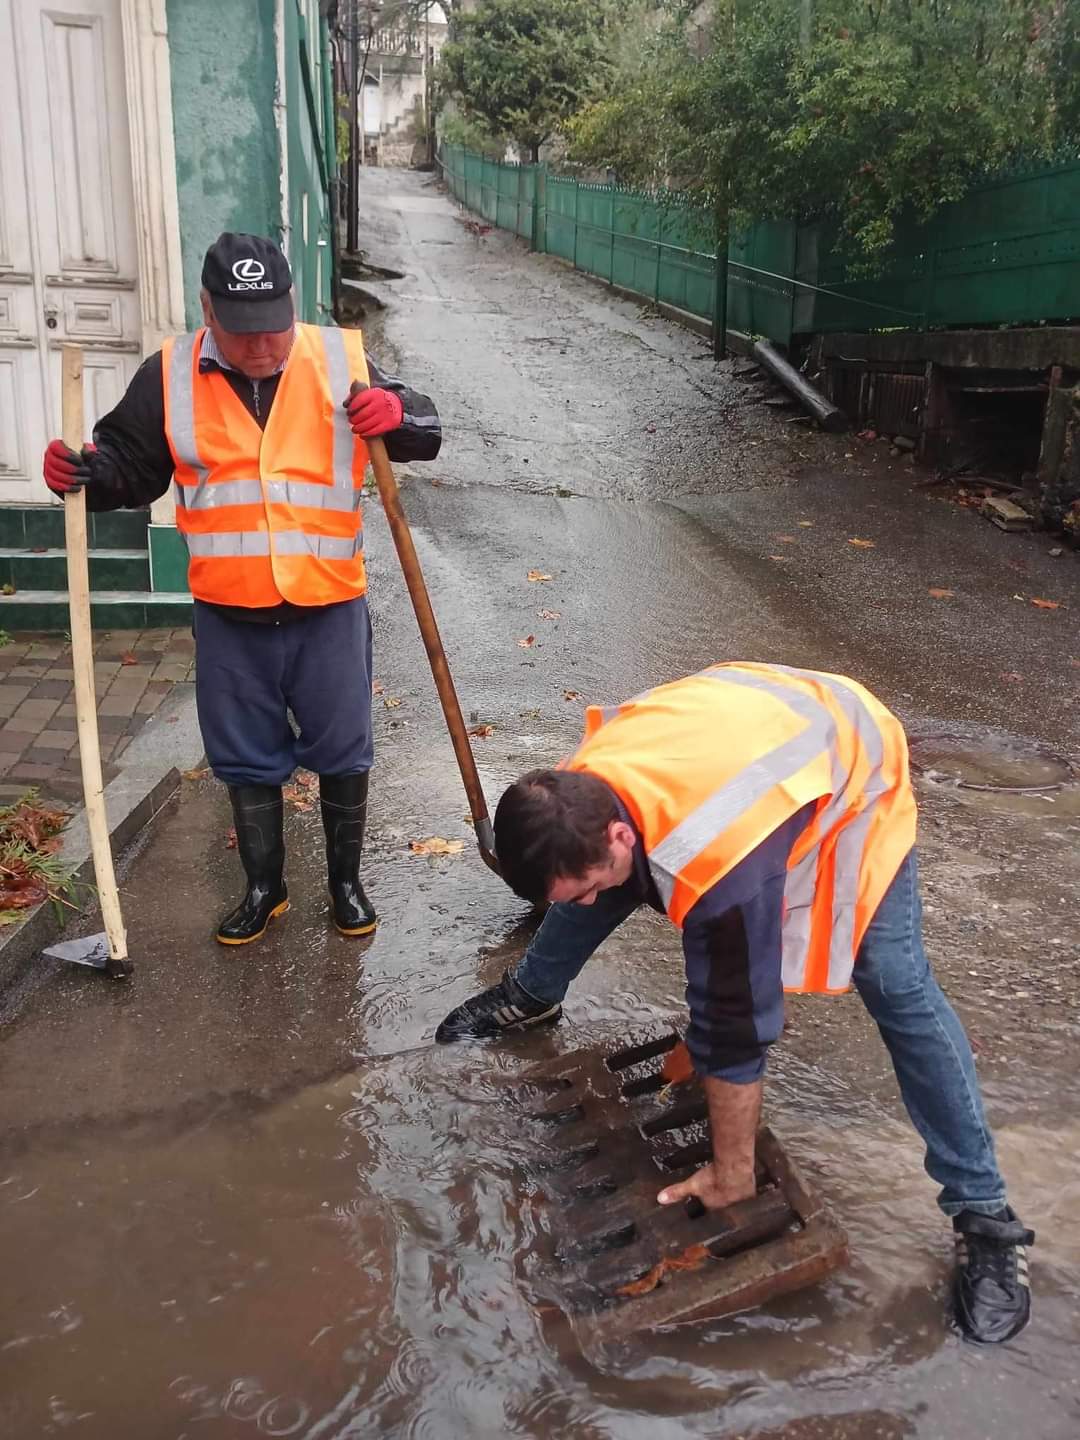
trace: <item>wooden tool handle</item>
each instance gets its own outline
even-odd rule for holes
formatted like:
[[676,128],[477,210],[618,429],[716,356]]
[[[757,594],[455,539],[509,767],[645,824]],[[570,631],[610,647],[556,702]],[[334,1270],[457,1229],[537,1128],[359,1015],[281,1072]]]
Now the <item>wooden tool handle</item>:
[[498,874],[498,864],[494,848],[494,835],[475,761],[424,578],[391,465],[382,438],[373,438],[366,441],[377,486],[415,612],[467,796],[481,854],[487,865]]
[[[86,500],[82,486],[65,494],[64,509],[71,643],[79,749],[85,804],[96,882],[109,948],[111,973],[126,974],[127,944],[118,897],[105,808],[96,707],[90,604]],[[78,453],[84,442],[83,377],[82,350],[67,344],[62,349],[62,419],[64,444]]]

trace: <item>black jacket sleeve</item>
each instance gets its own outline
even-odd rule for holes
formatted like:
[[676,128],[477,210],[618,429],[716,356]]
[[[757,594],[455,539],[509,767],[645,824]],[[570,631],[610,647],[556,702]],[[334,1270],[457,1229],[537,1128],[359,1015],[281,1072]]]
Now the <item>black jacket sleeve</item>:
[[93,433],[95,450],[90,457],[91,480],[86,487],[87,508],[91,511],[146,507],[167,491],[173,477],[174,463],[165,433],[165,423],[161,352],[156,352],[143,362],[125,393],[114,409],[98,421]]
[[395,392],[402,401],[404,412],[402,426],[384,436],[389,458],[394,462],[425,461],[435,459],[439,452],[442,438],[441,423],[435,404],[429,397],[406,386],[401,380],[382,371],[371,355],[367,354],[370,384]]

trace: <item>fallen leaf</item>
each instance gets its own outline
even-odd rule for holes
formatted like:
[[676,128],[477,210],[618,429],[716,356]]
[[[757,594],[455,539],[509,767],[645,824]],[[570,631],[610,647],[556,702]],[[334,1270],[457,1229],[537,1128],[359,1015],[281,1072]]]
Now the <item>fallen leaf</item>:
[[789,563],[791,557],[784,555],[771,554],[768,558],[773,561],[785,564]]
[[797,543],[797,537],[790,535],[777,535],[772,538],[782,543],[792,544]]
[[517,645],[521,648],[529,648],[533,646],[535,642],[535,635],[530,635],[517,641]]
[[537,612],[540,619],[553,620],[560,618],[560,612],[555,611],[548,609],[541,609]]
[[797,523],[800,527],[805,528],[812,528],[815,522],[808,520],[799,520]]
[[943,599],[954,598],[954,593],[952,590],[938,587],[930,587],[928,593],[932,598]]
[[433,836],[422,840],[414,840],[409,842],[409,848],[412,853],[419,855],[454,855],[462,852],[464,848],[464,842],[459,840],[448,840],[437,836]]
[[564,692],[564,699],[569,702],[578,700],[581,698],[580,693],[575,690],[567,689]]
[[619,1287],[615,1293],[621,1296],[636,1297],[649,1293],[657,1287],[666,1273],[699,1269],[713,1258],[705,1243],[698,1242],[689,1246],[679,1255],[663,1258],[644,1275],[639,1279]]
[[527,575],[528,580],[535,583],[552,581],[553,577],[551,574],[535,569],[529,571]]
[[382,682],[378,680],[374,680],[372,684],[372,695],[381,695],[384,691],[384,686]]
[[470,737],[481,738],[489,738],[494,732],[494,726],[491,724],[478,724],[468,729],[467,733]]
[[1021,683],[1024,677],[1018,672],[1001,672],[999,678],[1004,681],[1012,683]]
[[283,786],[282,791],[283,798],[287,801],[296,809],[302,812],[306,812],[312,809],[314,804],[314,799],[308,792],[308,788],[298,783],[294,783]]
[[403,701],[399,698],[391,696],[387,696],[383,702],[385,708],[390,709],[398,708],[402,705]]
[[181,773],[183,779],[191,781],[195,781],[204,777],[210,773],[208,766],[207,768],[187,770]]
[[847,542],[851,545],[860,548],[875,548],[877,543],[872,540],[855,537],[851,537]]
[[1039,598],[1032,598],[1031,602],[1034,607],[1046,610],[1055,610],[1060,608],[1060,602]]
[[1069,659],[1069,663],[1072,668],[1080,668],[1080,659],[1074,659]]
[[678,1085],[690,1080],[695,1076],[694,1066],[685,1042],[679,1040],[665,1057],[661,1067],[662,1079],[669,1085]]
[[121,666],[133,666],[139,663],[134,654],[130,651],[126,651],[121,654],[120,663]]
[[235,827],[230,827],[226,833],[225,838],[225,849],[236,849],[238,841]]

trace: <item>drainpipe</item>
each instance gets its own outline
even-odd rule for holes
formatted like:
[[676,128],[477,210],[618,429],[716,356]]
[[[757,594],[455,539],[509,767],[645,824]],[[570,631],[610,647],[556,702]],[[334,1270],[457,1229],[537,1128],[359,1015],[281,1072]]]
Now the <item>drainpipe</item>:
[[274,0],[274,35],[276,59],[276,77],[274,103],[274,112],[279,145],[280,172],[279,189],[281,248],[292,265],[291,244],[290,202],[288,164],[288,137],[285,0]]

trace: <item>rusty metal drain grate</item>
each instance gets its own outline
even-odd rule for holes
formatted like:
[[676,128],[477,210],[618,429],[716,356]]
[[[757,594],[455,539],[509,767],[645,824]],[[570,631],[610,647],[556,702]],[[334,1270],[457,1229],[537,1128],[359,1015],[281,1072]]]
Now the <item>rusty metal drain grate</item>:
[[1068,759],[1045,746],[1009,735],[975,738],[956,733],[944,732],[910,738],[911,768],[927,782],[956,789],[1012,795],[1037,795],[1061,791],[1077,782],[1076,770]]
[[677,1034],[652,1031],[585,1049],[532,1068],[512,1083],[523,1131],[533,1148],[532,1175],[548,1203],[544,1210],[556,1257],[543,1276],[546,1288],[589,1339],[610,1340],[656,1326],[718,1318],[819,1280],[846,1259],[846,1237],[766,1127],[757,1139],[758,1194],[721,1211],[692,1214],[686,1205],[658,1206],[655,1196],[664,1183],[684,1178],[711,1156],[706,1100],[696,1077],[675,1087],[666,1084],[660,1067],[680,1042]]

